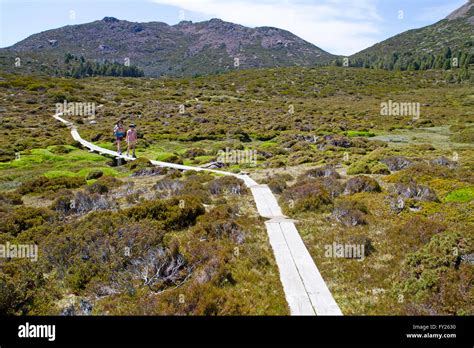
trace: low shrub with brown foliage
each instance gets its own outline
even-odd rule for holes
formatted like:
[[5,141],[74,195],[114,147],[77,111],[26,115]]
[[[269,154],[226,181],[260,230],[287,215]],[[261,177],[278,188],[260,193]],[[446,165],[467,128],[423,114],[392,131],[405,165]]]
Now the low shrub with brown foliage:
[[318,180],[310,180],[306,181],[298,182],[284,191],[282,194],[283,206],[286,211],[294,212],[317,211],[326,211],[332,203],[331,195],[325,187]]
[[0,202],[5,204],[12,205],[23,205],[22,196],[16,192],[3,192],[1,193],[0,194]]
[[204,149],[198,148],[191,148],[186,151],[183,156],[186,158],[190,158],[191,159],[199,156],[203,156],[206,155],[206,151]]
[[359,202],[353,201],[347,201],[345,200],[336,202],[335,207],[332,213],[332,217],[337,221],[348,227],[352,226],[361,225],[365,225],[367,222],[365,217],[368,213],[367,207],[363,204]]
[[377,181],[371,177],[365,176],[358,176],[353,178],[352,178],[346,182],[344,190],[344,195],[351,195],[355,193],[364,192],[381,192],[381,188]]
[[408,167],[412,165],[414,163],[413,162],[405,157],[401,156],[392,156],[394,157],[390,157],[380,160],[380,162],[384,164],[388,167],[390,171],[399,171]]
[[326,167],[323,167],[311,169],[305,172],[299,179],[303,180],[306,178],[327,178],[329,177],[335,179],[340,179],[340,175],[339,174],[334,168],[329,166],[324,166]]
[[292,178],[288,179],[287,176],[281,174],[277,174],[277,175],[270,176],[270,177],[262,181],[262,183],[266,183],[269,187],[273,193],[280,194],[288,187],[287,184],[287,180],[292,180]]
[[205,238],[213,238],[218,239],[225,238],[229,238],[234,242],[238,244],[244,243],[245,235],[244,228],[236,220],[239,209],[235,206],[221,205],[212,210],[208,213],[199,217],[197,228],[198,226],[197,234],[198,234]]
[[419,247],[428,243],[433,236],[443,232],[448,228],[445,225],[439,222],[432,220],[419,216],[414,216],[409,218],[406,222],[400,225],[394,226],[394,233],[399,234],[401,239],[403,239],[408,247],[412,249],[415,249]]
[[102,176],[93,184],[87,187],[86,189],[89,193],[102,194],[108,193],[110,190],[123,184],[123,182],[116,178],[111,176]]
[[209,183],[209,189],[212,195],[218,195],[223,194],[240,195],[248,194],[248,190],[245,185],[243,181],[235,177],[231,176],[226,176],[215,179]]

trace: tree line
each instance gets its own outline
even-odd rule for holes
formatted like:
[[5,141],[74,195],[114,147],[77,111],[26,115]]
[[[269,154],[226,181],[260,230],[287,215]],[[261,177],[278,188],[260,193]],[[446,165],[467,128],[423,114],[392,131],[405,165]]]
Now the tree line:
[[415,55],[410,52],[400,53],[396,52],[388,56],[373,54],[369,54],[363,57],[351,58],[338,57],[332,64],[336,66],[345,66],[365,68],[380,69],[400,71],[411,71],[437,69],[442,69],[447,70],[459,68],[463,79],[469,79],[469,66],[474,63],[474,55],[466,51],[460,51],[454,54],[450,47],[446,47],[442,53],[436,54]]
[[65,75],[69,77],[78,78],[94,76],[107,76],[130,77],[140,77],[144,76],[144,71],[135,66],[130,66],[105,60],[102,62],[90,61],[86,61],[83,56],[78,57],[69,53],[66,53],[64,59],[67,68]]

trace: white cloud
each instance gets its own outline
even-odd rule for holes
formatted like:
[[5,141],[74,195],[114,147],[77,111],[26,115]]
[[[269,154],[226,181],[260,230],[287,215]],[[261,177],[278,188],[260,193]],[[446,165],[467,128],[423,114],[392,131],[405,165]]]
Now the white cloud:
[[271,26],[285,29],[318,46],[334,54],[349,55],[357,52],[377,42],[375,35],[379,33],[376,25],[381,19],[377,12],[376,4],[377,0],[320,0],[316,5],[314,1],[296,0],[162,0],[152,0],[156,3],[175,6],[184,10],[202,14],[209,17],[216,17],[226,21],[232,22],[252,27],[261,26]]

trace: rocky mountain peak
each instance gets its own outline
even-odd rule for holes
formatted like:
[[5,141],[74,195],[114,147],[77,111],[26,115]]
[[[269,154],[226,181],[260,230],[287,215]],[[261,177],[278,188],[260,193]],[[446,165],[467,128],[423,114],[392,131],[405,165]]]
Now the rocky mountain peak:
[[470,0],[465,4],[451,13],[451,14],[446,17],[446,19],[451,20],[449,21],[454,20],[462,18],[467,18],[467,19],[470,24],[474,24],[474,0]]

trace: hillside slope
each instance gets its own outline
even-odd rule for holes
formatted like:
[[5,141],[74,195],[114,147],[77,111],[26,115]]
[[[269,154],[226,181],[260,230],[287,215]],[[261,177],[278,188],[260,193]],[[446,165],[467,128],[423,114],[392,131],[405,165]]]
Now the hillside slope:
[[400,65],[408,65],[411,60],[415,61],[418,60],[420,65],[423,60],[427,60],[440,54],[450,55],[447,52],[448,47],[453,54],[457,54],[463,52],[472,54],[473,48],[474,16],[474,0],[470,1],[439,22],[419,29],[410,30],[388,39],[362,51],[350,57],[351,64],[356,66],[393,68],[398,59]]

